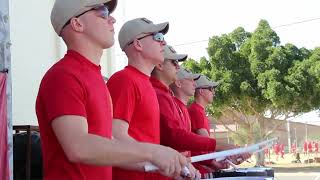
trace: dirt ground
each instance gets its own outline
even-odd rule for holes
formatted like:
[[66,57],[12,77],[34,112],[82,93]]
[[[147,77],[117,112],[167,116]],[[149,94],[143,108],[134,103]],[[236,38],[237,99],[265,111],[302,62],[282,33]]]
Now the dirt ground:
[[[285,154],[283,159],[279,155],[278,159],[277,156],[273,154],[269,157],[266,157],[266,166],[268,167],[272,167],[275,171],[275,173],[315,173],[320,172],[320,163],[304,163],[305,160],[309,159],[313,159],[316,157],[320,157],[320,154],[316,155],[315,154],[307,155],[300,155],[301,159],[301,163],[293,163],[292,161],[297,160],[294,158],[296,157],[291,154]],[[240,165],[240,167],[253,167],[255,164],[255,160],[253,156],[249,161],[251,161],[251,163],[246,162]]]

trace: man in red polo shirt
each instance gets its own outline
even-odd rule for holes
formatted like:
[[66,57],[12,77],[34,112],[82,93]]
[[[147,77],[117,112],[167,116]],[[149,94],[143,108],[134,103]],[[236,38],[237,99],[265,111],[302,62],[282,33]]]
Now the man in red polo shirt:
[[[205,76],[201,75],[196,81],[195,91],[194,95],[195,98],[193,103],[189,106],[188,111],[190,116],[191,122],[191,128],[193,132],[201,136],[210,138],[210,130],[209,121],[207,117],[205,112],[205,108],[208,104],[213,102],[214,94],[214,90],[218,85],[218,83],[211,81]],[[236,164],[240,164],[251,156],[248,152],[243,154],[239,154],[228,158]],[[213,166],[209,167],[215,170],[220,169],[226,167],[226,163],[220,162],[212,161]],[[226,144],[222,142],[217,142],[217,145],[221,145],[224,147],[220,150],[224,150],[232,148],[236,148],[236,146],[230,144]],[[211,170],[206,168],[209,164],[199,163],[196,167],[207,169],[208,176]],[[209,152],[191,151],[192,155],[197,155]],[[205,174],[206,170],[203,170]],[[202,166],[200,167],[198,165]]]
[[184,117],[185,115],[178,105],[175,101],[172,92],[169,88],[169,85],[175,81],[177,77],[177,73],[179,69],[178,61],[184,61],[187,57],[187,55],[177,54],[171,46],[166,46],[164,55],[165,59],[163,63],[157,65],[152,72],[151,82],[156,92],[158,98],[160,109],[160,118],[161,144],[169,146],[186,154],[189,153],[184,151],[197,150],[214,150],[216,147],[216,143],[214,139],[206,138],[196,135],[187,130],[185,123],[187,121]]
[[44,175],[43,180],[86,180],[97,179],[112,180],[111,166],[122,166],[140,162],[149,161],[159,167],[163,171],[170,171],[171,165],[166,162],[174,157],[167,158],[169,153],[160,146],[146,143],[128,142],[111,139],[112,131],[112,104],[108,89],[106,87],[100,71],[100,60],[103,50],[110,47],[114,44],[114,26],[115,20],[110,14],[116,7],[117,0],[56,0],[51,13],[51,22],[57,34],[62,37],[67,46],[68,50],[65,56],[48,70],[41,82],[36,102],[36,112],[39,124],[43,157]]
[[314,145],[316,155],[318,155],[319,149],[319,142],[317,140]]
[[[187,109],[183,103],[176,101],[171,90],[169,89],[169,85],[177,80],[177,74],[179,71],[179,66],[178,61],[184,61],[188,55],[177,54],[175,50],[170,46],[165,46],[165,61],[162,63],[157,65],[152,72],[151,82],[156,91],[160,107],[160,118],[161,144],[171,147],[183,153],[183,154],[190,155],[190,151],[206,151],[223,150],[227,149],[234,148],[234,146],[222,143],[217,146],[216,145],[215,139],[200,136],[191,132],[190,128],[189,117]],[[181,109],[179,105],[183,104]]]
[[[115,138],[130,142],[141,141],[156,144],[160,144],[159,115],[159,107],[156,95],[149,80],[150,74],[155,65],[163,62],[163,49],[165,44],[164,35],[168,31],[169,25],[167,22],[159,24],[155,24],[151,21],[145,18],[139,18],[128,21],[124,24],[120,30],[119,35],[119,43],[121,48],[128,57],[128,66],[111,76],[107,83],[114,104],[113,135]],[[148,179],[163,179],[164,177],[158,174],[141,172],[145,164],[141,163],[134,166],[128,166],[127,169],[119,168],[113,168],[113,180],[135,179],[139,180]],[[168,156],[177,157],[171,161],[172,168],[169,176],[178,177],[182,166],[187,166],[186,158],[176,151],[167,147],[160,147],[167,148]],[[139,172],[132,170],[141,170]]]
[[[174,99],[177,104],[182,111],[184,115],[185,120],[186,128],[190,133],[191,131],[191,123],[190,118],[187,107],[188,99],[189,101],[190,97],[194,95],[195,91],[195,82],[199,77],[200,79],[200,74],[193,74],[189,71],[185,69],[180,67],[180,69],[178,72],[176,81],[170,85],[170,89],[172,90],[174,95]],[[222,169],[228,168],[228,164],[225,162],[217,162],[213,160],[211,161],[205,161],[193,164],[200,172],[201,173],[203,178],[210,178],[214,177],[210,173],[217,170]],[[227,149],[234,148],[234,146],[232,145],[226,144],[223,149]],[[211,151],[204,151],[198,154],[204,154],[208,153],[213,152],[213,150]]]
[[195,98],[193,103],[189,106],[188,110],[191,118],[191,123],[192,131],[197,134],[207,137],[210,137],[210,130],[209,121],[206,114],[205,109],[205,108],[208,104],[213,102],[213,100],[215,93],[214,89],[218,86],[217,82],[210,81],[206,76],[202,75],[201,76],[200,78],[196,80],[196,88],[194,98]]

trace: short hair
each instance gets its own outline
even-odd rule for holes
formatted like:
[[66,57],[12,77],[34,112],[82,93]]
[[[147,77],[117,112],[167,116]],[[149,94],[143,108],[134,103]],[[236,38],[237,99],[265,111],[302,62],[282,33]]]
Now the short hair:
[[175,83],[176,82],[174,82],[170,84],[169,87],[174,93],[176,92],[178,88]]
[[200,89],[197,89],[196,87],[195,92],[194,96],[196,97],[199,97],[200,93]]

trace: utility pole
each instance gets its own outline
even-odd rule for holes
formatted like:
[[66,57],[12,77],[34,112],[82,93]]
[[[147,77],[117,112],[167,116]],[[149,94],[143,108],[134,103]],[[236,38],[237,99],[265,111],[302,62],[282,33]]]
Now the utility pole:
[[0,0],[0,71],[8,73],[7,74],[7,81],[6,79],[7,84],[6,88],[7,106],[7,127],[8,147],[7,152],[8,150],[9,172],[9,176],[11,180],[13,179],[13,148],[12,127],[12,93],[11,62],[11,58],[10,49],[11,43],[10,44],[10,39],[9,12],[9,0]]

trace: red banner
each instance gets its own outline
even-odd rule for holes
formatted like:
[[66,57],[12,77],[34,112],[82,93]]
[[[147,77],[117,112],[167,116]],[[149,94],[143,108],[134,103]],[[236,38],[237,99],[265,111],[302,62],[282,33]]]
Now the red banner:
[[3,180],[9,180],[9,170],[8,151],[8,137],[7,130],[8,132],[7,121],[7,106],[6,87],[6,82],[7,74],[5,73],[0,73],[0,179]]

